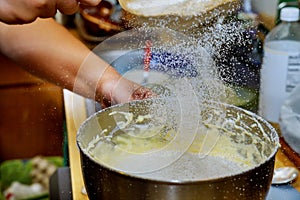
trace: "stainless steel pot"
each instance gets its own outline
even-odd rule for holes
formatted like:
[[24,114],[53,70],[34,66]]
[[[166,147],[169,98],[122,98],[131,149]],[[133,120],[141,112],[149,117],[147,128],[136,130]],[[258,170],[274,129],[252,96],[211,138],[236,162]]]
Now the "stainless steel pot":
[[[230,105],[210,102],[209,105],[205,103],[201,112],[204,120],[213,114],[215,118],[215,110],[221,110],[226,118],[237,119],[237,124],[247,128],[252,137],[261,138],[253,145],[260,150],[260,154],[264,154],[264,159],[246,170],[237,170],[235,174],[210,178],[203,180],[186,180],[182,181],[178,180],[161,180],[139,176],[114,169],[105,165],[97,160],[94,155],[89,154],[86,150],[89,145],[90,141],[104,129],[111,131],[116,124],[115,118],[108,114],[114,111],[119,111],[132,112],[135,116],[148,113],[152,106],[158,102],[157,100],[145,100],[118,105],[99,111],[86,120],[78,130],[77,141],[80,150],[81,158],[82,171],[86,188],[88,195],[91,200],[101,199],[105,200],[107,199],[111,200],[115,199],[134,200],[144,199],[155,200],[163,199],[168,200],[199,200],[203,199],[207,200],[214,199],[262,200],[266,198],[271,183],[274,166],[275,155],[278,148],[278,136],[275,130],[264,120],[258,116],[250,112]],[[243,141],[240,137],[232,138],[234,145],[243,142],[250,144],[248,140]],[[248,153],[244,160],[250,159]],[[226,151],[226,145],[224,145],[224,151]],[[261,144],[265,145],[264,149]],[[213,119],[212,121],[218,121]]]

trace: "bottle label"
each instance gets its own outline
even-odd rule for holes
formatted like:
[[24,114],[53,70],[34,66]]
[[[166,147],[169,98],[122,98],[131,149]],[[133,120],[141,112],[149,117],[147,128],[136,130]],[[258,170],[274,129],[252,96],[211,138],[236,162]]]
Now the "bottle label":
[[273,122],[278,123],[280,114],[280,110],[282,105],[289,94],[300,82],[300,42],[292,41],[274,41],[266,43],[264,50],[264,58],[261,73],[260,99],[259,112],[266,120]]
[[286,84],[286,92],[290,93],[296,86],[299,82],[300,77],[300,53],[296,53],[294,54],[290,54],[288,57],[287,73]]

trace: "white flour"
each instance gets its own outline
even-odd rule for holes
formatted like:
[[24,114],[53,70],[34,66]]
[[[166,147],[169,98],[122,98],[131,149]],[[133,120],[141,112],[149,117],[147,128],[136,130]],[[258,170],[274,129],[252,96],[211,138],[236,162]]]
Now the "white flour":
[[225,3],[235,1],[233,0],[118,0],[123,8],[131,13],[143,16],[152,16],[175,15],[184,16],[193,15],[198,15],[208,10],[210,10],[217,6]]

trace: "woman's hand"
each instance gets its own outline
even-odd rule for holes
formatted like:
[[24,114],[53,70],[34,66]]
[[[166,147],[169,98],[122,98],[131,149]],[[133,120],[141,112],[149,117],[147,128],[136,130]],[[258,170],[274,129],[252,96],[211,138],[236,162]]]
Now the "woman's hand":
[[9,24],[21,24],[33,22],[37,17],[44,18],[54,17],[58,9],[62,14],[71,14],[75,13],[78,9],[79,2],[80,3],[93,6],[98,5],[101,0],[0,0],[0,21]]
[[114,69],[110,68],[108,69],[107,69],[106,73],[109,73],[108,78],[103,78],[98,86],[96,91],[96,95],[95,99],[99,102],[100,102],[103,108],[108,107],[115,104],[129,102],[135,100],[140,100],[149,98],[154,97],[157,95],[151,91],[151,90],[123,77],[117,73],[112,71],[116,71]]

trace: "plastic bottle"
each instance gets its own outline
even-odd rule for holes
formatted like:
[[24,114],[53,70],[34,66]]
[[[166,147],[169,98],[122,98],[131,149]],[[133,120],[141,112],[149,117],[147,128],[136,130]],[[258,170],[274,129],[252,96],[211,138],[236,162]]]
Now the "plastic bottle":
[[300,81],[300,33],[299,12],[299,8],[291,7],[286,7],[281,10],[280,18],[282,22],[270,31],[266,37],[264,43],[264,54],[260,80],[259,114],[270,122],[278,123],[279,119],[280,109],[284,101],[292,90]]
[[298,8],[299,6],[299,1],[297,0],[278,0],[277,13],[276,24],[279,24],[281,22],[280,17],[280,12],[282,8],[287,7],[294,7]]

